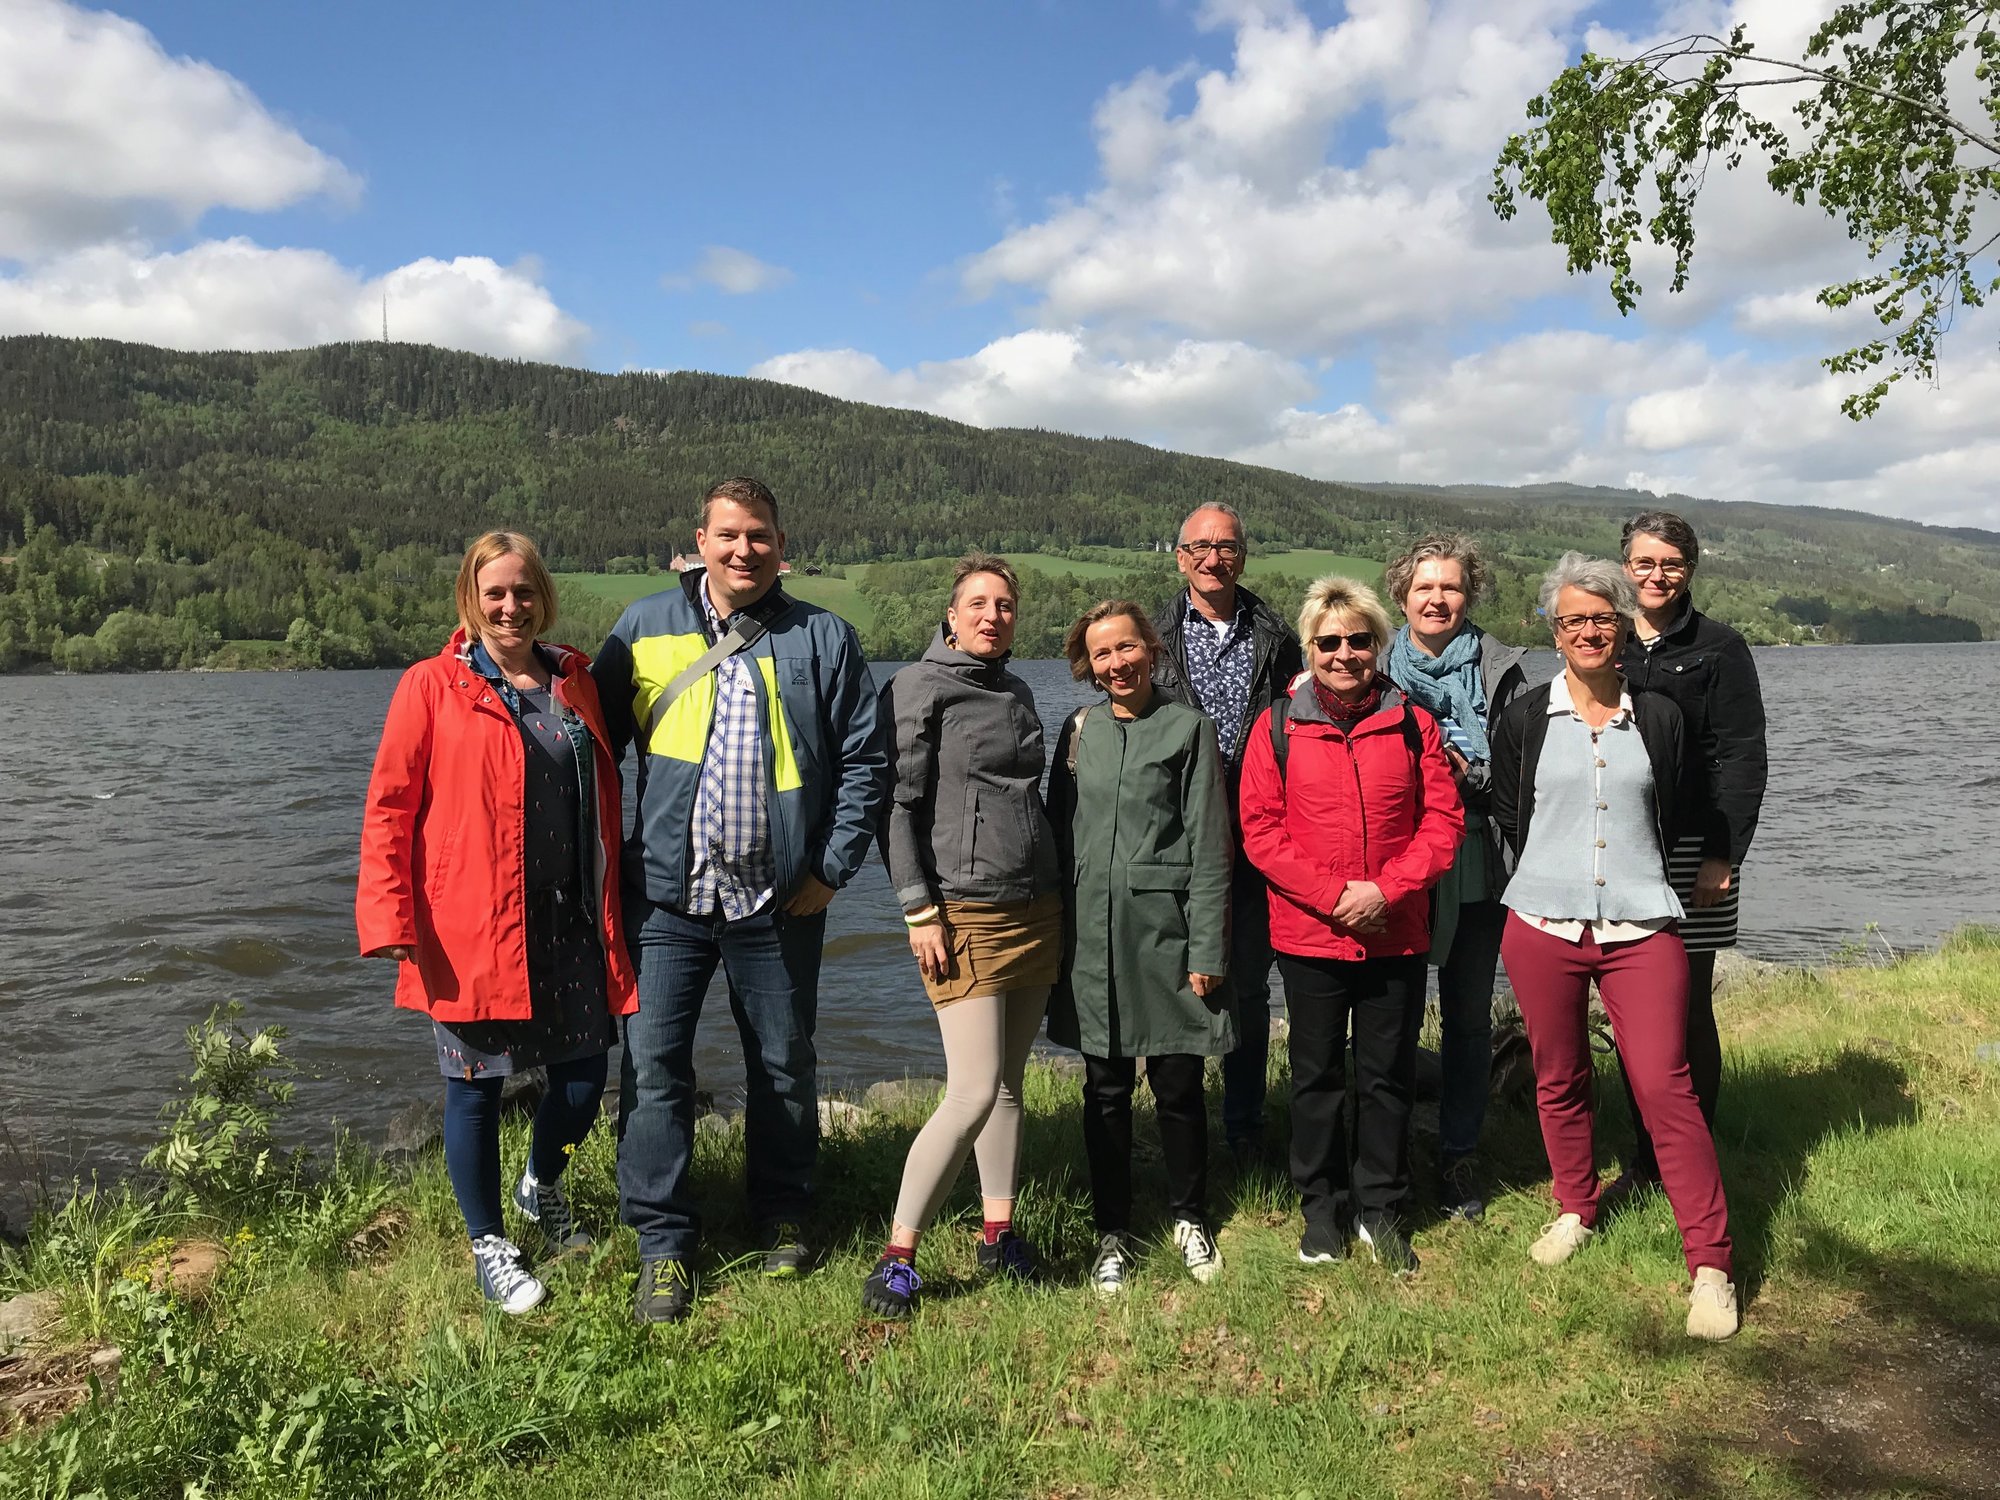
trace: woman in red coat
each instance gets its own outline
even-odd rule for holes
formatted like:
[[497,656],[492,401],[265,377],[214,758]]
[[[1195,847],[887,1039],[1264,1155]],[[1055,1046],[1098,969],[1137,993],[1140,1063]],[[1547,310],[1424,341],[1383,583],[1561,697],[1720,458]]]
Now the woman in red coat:
[[[1409,1123],[1429,945],[1429,890],[1451,867],[1464,827],[1461,802],[1436,721],[1376,669],[1392,633],[1386,613],[1371,589],[1331,576],[1308,589],[1299,624],[1309,670],[1248,732],[1239,795],[1244,852],[1268,880],[1272,942],[1286,991],[1292,1083],[1292,1172],[1306,1218],[1299,1259],[1316,1264],[1345,1257],[1351,1224],[1381,1264],[1404,1276],[1419,1268],[1399,1215],[1410,1184]],[[1346,1138],[1345,1079],[1351,1021],[1358,1105],[1352,1151]]]
[[361,952],[401,962],[395,1003],[429,1014],[446,1091],[445,1146],[448,1171],[469,1231],[481,1291],[511,1313],[526,1312],[546,1295],[502,1224],[499,1109],[504,1077],[537,1066],[548,1072],[526,1168],[511,1198],[554,1250],[588,1247],[558,1183],[565,1164],[596,1116],[617,1016],[636,1009],[636,987],[623,939],[618,887],[620,784],[586,657],[571,648],[538,643],[557,613],[554,586],[531,540],[495,531],[471,544],[459,569],[455,595],[461,626],[440,654],[406,671],[391,702],[366,799],[356,911]]

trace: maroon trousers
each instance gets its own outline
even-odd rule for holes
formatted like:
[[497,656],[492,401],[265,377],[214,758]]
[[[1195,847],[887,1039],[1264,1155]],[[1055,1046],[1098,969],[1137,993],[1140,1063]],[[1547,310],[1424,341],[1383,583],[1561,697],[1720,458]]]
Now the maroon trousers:
[[1590,932],[1574,943],[1552,936],[1510,912],[1502,939],[1502,955],[1528,1034],[1536,1075],[1538,1112],[1558,1204],[1591,1228],[1596,1224],[1599,1188],[1593,1153],[1593,1072],[1587,1024],[1590,981],[1596,980],[1632,1092],[1657,1154],[1661,1180],[1680,1230],[1689,1274],[1703,1266],[1717,1267],[1734,1279],[1727,1211],[1713,1140],[1694,1092],[1686,1056],[1687,958],[1679,935],[1667,930],[1636,941],[1600,947]]

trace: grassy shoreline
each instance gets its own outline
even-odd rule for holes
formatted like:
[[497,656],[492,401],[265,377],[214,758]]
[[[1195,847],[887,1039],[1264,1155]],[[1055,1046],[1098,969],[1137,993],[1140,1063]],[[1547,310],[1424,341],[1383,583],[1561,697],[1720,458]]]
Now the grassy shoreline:
[[[922,1102],[828,1137],[822,1164],[826,1264],[799,1285],[766,1285],[754,1274],[740,1201],[741,1133],[703,1134],[694,1173],[710,1218],[704,1297],[687,1326],[640,1331],[628,1320],[634,1245],[622,1230],[592,1254],[551,1263],[547,1310],[508,1321],[481,1308],[441,1162],[433,1155],[396,1174],[363,1151],[243,1197],[221,1216],[112,1189],[42,1214],[26,1249],[0,1257],[0,1296],[47,1288],[62,1308],[45,1366],[82,1373],[92,1347],[121,1349],[117,1397],[84,1403],[0,1441],[0,1494],[213,1496],[759,1494],[806,1496],[1679,1494],[1975,1493],[1993,1393],[1974,1378],[1953,1398],[1897,1407],[1894,1392],[2000,1350],[2000,1072],[1976,1048],[2000,1037],[2000,934],[1976,929],[1892,966],[1755,974],[1720,1001],[1728,1056],[1718,1137],[1749,1308],[1744,1334],[1721,1348],[1694,1347],[1680,1333],[1684,1273],[1665,1201],[1647,1198],[1560,1271],[1531,1267],[1525,1245],[1551,1210],[1531,1109],[1496,1104],[1488,1138],[1499,1189],[1485,1225],[1440,1224],[1420,1187],[1417,1279],[1399,1286],[1363,1259],[1316,1270],[1295,1263],[1296,1203],[1276,1177],[1238,1191],[1218,1162],[1211,1194],[1227,1271],[1199,1289],[1164,1246],[1151,1120],[1139,1122],[1139,1205],[1152,1246],[1126,1301],[1104,1306],[1079,1281],[1091,1239],[1074,1080],[1046,1068],[1032,1075],[1022,1223],[1056,1263],[1054,1284],[1024,1291],[975,1281],[970,1175],[919,1256],[929,1300],[907,1328],[864,1319],[857,1304]],[[572,1195],[599,1226],[616,1212],[611,1132],[599,1129],[578,1155]],[[175,1244],[198,1236],[220,1242],[230,1261],[205,1292],[159,1276]],[[1863,1390],[1894,1419],[1879,1436],[1812,1419],[1810,1408]],[[1620,1089],[1605,1080],[1600,1156],[1622,1136]],[[515,1166],[525,1145],[517,1122],[506,1139]],[[1420,1185],[1435,1142],[1418,1136]]]

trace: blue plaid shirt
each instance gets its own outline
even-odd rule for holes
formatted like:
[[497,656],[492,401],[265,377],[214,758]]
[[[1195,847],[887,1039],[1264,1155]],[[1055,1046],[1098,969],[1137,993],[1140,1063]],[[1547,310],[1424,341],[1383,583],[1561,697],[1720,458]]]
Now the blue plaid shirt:
[[1196,609],[1191,596],[1184,594],[1183,638],[1189,682],[1201,710],[1215,722],[1221,754],[1226,761],[1232,759],[1248,713],[1251,679],[1255,661],[1254,628],[1248,603],[1239,596],[1237,612],[1223,628]]
[[[720,914],[726,921],[738,921],[760,912],[773,899],[776,871],[764,775],[763,729],[749,652],[738,652],[716,668],[716,703],[690,823],[691,866],[687,910],[690,915]],[[705,580],[699,591],[711,638],[719,640],[726,626],[710,599]]]

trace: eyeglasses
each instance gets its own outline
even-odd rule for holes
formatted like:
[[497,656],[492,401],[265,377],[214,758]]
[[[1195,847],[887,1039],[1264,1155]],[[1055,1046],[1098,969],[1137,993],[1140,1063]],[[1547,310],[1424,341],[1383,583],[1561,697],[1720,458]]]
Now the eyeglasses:
[[1628,572],[1638,578],[1645,578],[1657,571],[1665,578],[1675,580],[1686,576],[1689,570],[1688,565],[1684,560],[1662,561],[1649,558],[1627,559],[1625,566]]
[[1200,561],[1213,553],[1230,561],[1246,555],[1247,547],[1245,542],[1230,540],[1216,541],[1201,540],[1178,544],[1179,550]]
[[1573,635],[1582,631],[1586,625],[1593,626],[1602,631],[1613,631],[1620,623],[1623,617],[1615,612],[1561,615],[1552,617],[1552,622],[1557,632]]
[[1346,634],[1330,634],[1314,636],[1311,641],[1315,649],[1322,653],[1331,654],[1344,642],[1350,650],[1362,653],[1373,652],[1376,644],[1376,636],[1371,630]]

